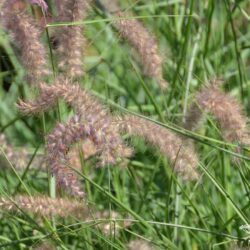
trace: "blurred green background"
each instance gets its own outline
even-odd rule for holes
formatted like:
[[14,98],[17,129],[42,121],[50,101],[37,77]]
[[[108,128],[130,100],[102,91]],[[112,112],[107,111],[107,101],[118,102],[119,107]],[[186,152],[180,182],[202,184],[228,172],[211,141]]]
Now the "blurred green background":
[[[40,219],[31,214],[1,212],[0,229],[0,249],[33,249],[42,242],[50,242],[59,249],[127,249],[130,241],[140,238],[150,242],[155,249],[237,249],[237,245],[248,249],[249,232],[239,228],[249,223],[250,204],[249,179],[250,173],[248,148],[242,151],[243,158],[236,164],[233,160],[232,149],[224,144],[217,124],[213,117],[207,116],[207,120],[199,131],[194,143],[200,158],[200,168],[201,178],[195,182],[184,182],[173,172],[170,164],[157,150],[140,138],[123,137],[135,148],[135,155],[126,163],[127,167],[109,166],[101,169],[95,167],[97,161],[93,158],[84,161],[81,180],[85,188],[87,201],[94,211],[106,210],[119,212],[122,218],[134,218],[137,222],[115,234],[104,234],[94,226],[81,221],[45,218]],[[248,116],[250,112],[250,2],[246,0],[239,1],[223,0],[219,1],[213,0],[196,1],[192,0],[149,0],[133,1],[120,1],[122,10],[130,10],[135,17],[144,16],[140,20],[157,38],[164,63],[164,77],[170,84],[165,92],[161,91],[154,80],[143,75],[141,67],[131,46],[119,35],[112,22],[103,20],[111,17],[97,4],[93,3],[93,7],[89,13],[84,33],[87,39],[85,63],[87,72],[80,84],[102,99],[113,113],[123,113],[125,109],[144,115],[172,127],[181,126],[183,116],[196,93],[209,80],[218,77],[224,79],[223,89],[242,103]],[[16,151],[26,148],[30,153],[30,159],[38,147],[38,156],[44,153],[44,135],[50,132],[59,119],[54,109],[43,116],[31,117],[21,116],[16,107],[17,98],[30,98],[35,96],[34,90],[30,88],[25,79],[25,71],[20,60],[20,53],[3,28],[0,32],[0,99],[0,128]],[[26,192],[24,185],[18,185],[20,176],[31,194],[49,194],[48,173],[31,168],[23,177],[24,169],[16,172],[3,161],[0,176],[0,192],[2,196]],[[60,102],[62,120],[67,120],[72,113],[64,104]],[[49,38],[53,37],[53,31],[61,27],[48,27]],[[48,48],[48,39],[44,31],[43,40]],[[55,2],[48,1],[50,7],[55,11]]]

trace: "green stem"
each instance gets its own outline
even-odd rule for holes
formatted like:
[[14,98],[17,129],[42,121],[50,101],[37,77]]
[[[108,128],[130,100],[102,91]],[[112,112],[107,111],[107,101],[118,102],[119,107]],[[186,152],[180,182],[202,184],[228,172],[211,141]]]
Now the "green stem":
[[201,163],[199,166],[212,182],[220,192],[227,200],[231,205],[234,210],[242,220],[245,224],[250,224],[250,222],[249,220],[241,210],[234,202],[230,196],[222,186],[217,181],[210,173]]
[[230,5],[228,1],[229,0],[224,0],[225,2],[226,7],[228,11],[228,14],[232,31],[233,35],[235,50],[237,62],[238,69],[240,81],[241,95],[242,101],[244,96],[243,83],[243,75],[241,65],[241,54],[238,45],[237,41],[237,37],[235,28],[233,20],[231,11],[230,10]]

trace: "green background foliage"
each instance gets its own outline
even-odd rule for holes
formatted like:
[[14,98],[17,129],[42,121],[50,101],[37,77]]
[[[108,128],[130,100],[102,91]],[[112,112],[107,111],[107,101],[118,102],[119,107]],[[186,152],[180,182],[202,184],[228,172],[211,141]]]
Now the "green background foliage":
[[[228,249],[235,244],[247,246],[249,234],[239,227],[249,223],[250,202],[249,183],[249,151],[246,147],[240,155],[241,160],[237,164],[233,160],[234,145],[229,145],[223,142],[218,125],[213,117],[207,116],[207,120],[202,128],[194,135],[184,131],[185,136],[193,138],[200,159],[199,170],[202,178],[194,182],[185,182],[173,172],[170,164],[157,150],[140,138],[123,137],[135,148],[135,154],[128,162],[126,168],[117,165],[104,168],[95,168],[96,160],[92,158],[82,162],[82,172],[78,173],[86,192],[86,199],[93,211],[107,210],[120,212],[121,218],[131,218],[135,220],[131,226],[114,235],[105,235],[92,223],[72,219],[44,218],[40,219],[30,214],[1,212],[0,229],[0,248],[9,249],[28,249],[48,240],[61,249],[126,249],[129,242],[137,238],[144,239],[160,249]],[[244,106],[247,115],[250,116],[250,56],[250,4],[248,0],[237,1],[223,0],[190,1],[174,0],[148,0],[134,1],[121,1],[122,8],[133,11],[133,15],[141,20],[150,31],[156,35],[164,62],[164,77],[170,84],[165,92],[161,91],[155,81],[143,75],[140,65],[134,56],[135,53],[128,43],[122,39],[106,13],[100,8],[96,7],[91,10],[86,22],[84,22],[87,41],[85,62],[86,66],[86,74],[80,84],[103,100],[111,111],[118,114],[131,111],[150,118],[179,133],[184,114],[197,92],[210,79],[219,77],[224,79],[224,90],[237,98]],[[0,60],[0,122],[1,130],[17,150],[26,147],[31,153],[31,157],[38,148],[37,154],[44,154],[44,136],[50,132],[58,120],[57,111],[50,111],[43,116],[27,117],[21,116],[15,105],[18,98],[30,98],[35,95],[25,80],[25,73],[16,48],[5,32],[1,29],[0,40],[1,55]],[[33,195],[44,194],[52,195],[50,188],[53,182],[47,173],[31,169],[25,174],[3,166],[0,175],[0,192],[2,196],[29,192]],[[72,113],[64,104],[60,103],[61,120],[67,120]],[[48,28],[49,36],[53,36],[54,29],[61,29],[51,24]],[[48,45],[48,37],[44,33],[44,42]],[[52,53],[53,60],[56,66],[57,59]],[[54,6],[54,2],[49,2],[50,6]]]

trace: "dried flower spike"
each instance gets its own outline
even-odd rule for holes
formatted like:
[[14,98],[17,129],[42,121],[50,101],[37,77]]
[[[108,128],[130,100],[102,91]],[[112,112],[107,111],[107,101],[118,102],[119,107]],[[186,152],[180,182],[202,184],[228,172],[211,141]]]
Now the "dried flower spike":
[[[18,10],[16,9],[20,10],[24,10],[27,7],[25,1],[23,0],[8,0],[8,3],[11,7],[13,9]],[[27,0],[32,4],[34,4],[40,6],[41,8],[44,12],[44,13],[48,10],[48,6],[46,2],[43,0]],[[2,5],[2,2],[4,2],[4,0],[2,1],[1,2]],[[5,3],[6,2],[7,2],[6,0]]]
[[128,248],[128,250],[156,250],[156,249],[153,245],[146,241],[141,239],[135,239],[137,240],[133,240],[129,243]]
[[[84,30],[83,26],[75,25],[70,25],[68,26],[60,27],[60,31],[56,35],[59,45],[58,50],[60,57],[59,68],[64,71],[67,76],[71,78],[76,78],[81,77],[84,73],[83,66],[83,62],[85,46],[85,39],[83,34]],[[58,14],[58,21],[63,22],[70,22],[83,21],[87,14],[89,7],[88,1],[84,0],[57,0]]]
[[[25,148],[16,148],[8,142],[4,134],[0,134],[0,144],[5,155],[0,154],[1,168],[7,167],[9,168],[11,163],[13,167],[17,170],[22,170],[26,169],[30,160],[32,156],[32,154]],[[44,162],[43,157],[39,156],[37,156],[33,159],[31,167],[36,168],[36,169],[43,168],[44,170]]]
[[27,196],[17,196],[13,198],[8,198],[0,197],[0,209],[7,211],[17,211],[24,210],[22,211],[38,214],[42,216],[57,216],[65,218],[72,216],[78,218],[86,218],[88,215],[88,210],[83,203],[77,201],[60,198],[53,199],[45,196],[37,196],[33,197]]
[[88,137],[94,142],[99,152],[101,152],[101,165],[112,164],[116,162],[118,158],[128,157],[132,154],[132,150],[124,145],[118,129],[113,123],[113,119],[104,106],[100,104],[98,100],[92,96],[85,90],[82,89],[78,84],[74,84],[66,79],[62,79],[58,78],[53,85],[49,86],[45,84],[41,84],[40,88],[41,90],[41,95],[34,101],[25,102],[19,101],[19,108],[24,114],[42,112],[47,110],[56,104],[57,100],[61,98],[75,109],[76,113],[79,114],[82,120],[81,123],[92,127],[92,138]]
[[122,145],[117,142],[121,140],[120,137],[115,138],[111,135],[105,133],[105,128],[96,129],[96,122],[92,122],[81,119],[81,116],[76,115],[65,124],[60,123],[56,127],[52,133],[48,137],[47,149],[48,155],[48,164],[52,171],[57,177],[58,184],[64,186],[66,189],[71,190],[72,194],[81,198],[82,198],[84,194],[82,191],[76,175],[67,165],[68,161],[68,153],[70,146],[81,140],[86,139],[91,140],[94,144],[98,153],[100,156],[102,165],[108,163],[114,163],[119,156],[123,156],[127,153],[122,151],[123,148],[126,151],[126,148]]
[[17,5],[11,5],[11,3],[6,1],[3,7],[1,15],[1,21],[3,25],[10,33],[13,39],[19,47],[21,52],[21,58],[25,68],[26,68],[28,75],[28,80],[33,84],[35,84],[37,80],[40,80],[48,76],[50,72],[48,68],[47,57],[47,53],[45,48],[40,40],[41,35],[41,31],[36,23],[36,21],[18,5],[20,7],[14,7]]
[[158,148],[174,165],[174,169],[183,176],[184,179],[188,179],[190,180],[197,179],[199,175],[198,174],[196,168],[198,164],[198,159],[195,152],[193,151],[192,147],[187,147],[182,139],[167,129],[145,119],[134,116],[128,115],[121,118],[118,122],[121,130],[125,130],[128,134],[133,135],[137,135],[143,137],[148,141]]
[[216,83],[205,88],[198,93],[195,102],[192,104],[187,116],[185,127],[190,130],[195,130],[203,118],[203,114],[207,112],[212,114],[217,120],[220,126],[222,134],[225,140],[232,143],[239,143],[242,145],[249,145],[250,141],[249,132],[247,126],[247,118],[243,114],[243,108],[236,100],[228,94],[223,92]]
[[[0,135],[0,144],[4,153],[5,154],[0,154],[1,169],[10,168],[10,163],[17,170],[21,171],[26,169],[32,157],[34,152],[30,152],[24,148],[17,148],[12,145],[8,142],[3,134]],[[78,170],[81,170],[80,152],[84,153],[83,154],[84,160],[86,160],[93,156],[97,154],[97,149],[93,142],[88,139],[84,140],[85,141],[80,141],[80,151],[78,147],[72,147],[68,153],[68,157],[69,165]],[[43,171],[47,171],[45,156],[46,155],[40,154],[36,155],[28,169],[34,169]]]
[[117,22],[117,26],[123,38],[127,40],[134,48],[139,54],[144,71],[144,74],[157,80],[161,89],[164,90],[167,88],[167,82],[163,79],[163,75],[162,68],[163,60],[160,54],[158,46],[156,39],[153,34],[152,34],[144,27],[142,23],[135,19],[127,18],[126,14],[122,12],[118,12],[120,13],[116,16],[120,19]]
[[42,243],[32,248],[32,249],[37,250],[55,250],[57,249],[55,245],[53,245],[53,243],[46,241]]
[[[110,219],[116,220],[120,218],[120,214],[114,211],[110,215],[110,211],[94,212],[90,212],[90,211],[86,203],[80,202],[79,201],[65,198],[52,198],[45,196],[35,196],[20,195],[13,197],[0,197],[0,210],[10,212],[23,212],[36,214],[40,216],[55,216],[63,218],[74,217],[81,220],[89,221],[93,222],[95,220],[106,220]],[[113,234],[117,234],[121,228],[126,228],[130,226],[132,222],[128,220],[118,220],[115,224],[106,222],[97,224],[100,230],[105,234],[109,234],[111,229]]]
[[75,173],[68,165],[68,158],[67,156],[70,146],[75,143],[82,139],[86,138],[89,128],[81,124],[80,125],[80,120],[79,116],[76,116],[71,119],[65,124],[59,123],[55,128],[53,132],[48,136],[47,149],[47,159],[48,165],[51,170],[52,174],[54,174],[57,178],[57,183],[61,186],[65,187],[68,190],[70,190],[72,194],[80,198],[83,198],[84,194],[81,187],[77,177]]
[[63,79],[57,79],[53,85],[49,86],[45,84],[40,85],[41,94],[36,101],[24,102],[20,101],[19,106],[20,110],[25,113],[33,113],[45,111],[53,106],[57,101],[60,98],[73,107],[78,115],[73,118],[66,124],[59,124],[48,138],[48,151],[49,165],[52,169],[52,171],[58,178],[59,183],[67,188],[71,189],[72,193],[78,196],[84,196],[76,177],[65,165],[66,156],[70,146],[82,139],[88,139],[93,142],[99,155],[101,165],[110,164],[114,164],[119,158],[128,157],[132,154],[132,150],[124,144],[119,133],[118,127],[113,124],[113,119],[104,107],[93,97],[86,91],[82,89],[78,84],[74,84],[67,80]]
[[48,7],[47,3],[43,0],[29,0],[31,4],[35,4],[39,6],[40,6],[44,13],[47,12],[48,8]]

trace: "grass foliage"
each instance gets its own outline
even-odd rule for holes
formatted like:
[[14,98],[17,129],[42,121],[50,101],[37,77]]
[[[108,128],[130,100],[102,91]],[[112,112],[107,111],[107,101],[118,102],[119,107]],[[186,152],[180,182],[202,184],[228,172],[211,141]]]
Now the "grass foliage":
[[[112,24],[112,16],[108,15],[98,4],[90,12],[86,21],[71,25],[84,25],[87,41],[85,63],[87,72],[80,83],[109,106],[114,114],[135,113],[152,120],[165,127],[194,140],[195,147],[199,155],[199,171],[201,175],[198,181],[184,181],[174,173],[169,163],[157,150],[140,138],[132,137],[124,138],[135,147],[135,154],[128,162],[124,163],[127,167],[112,166],[104,168],[96,168],[95,159],[82,160],[82,171],[77,171],[86,193],[86,204],[94,213],[102,210],[115,211],[120,214],[119,219],[94,219],[80,220],[45,217],[39,218],[27,212],[1,212],[0,229],[0,249],[34,249],[42,243],[47,243],[60,249],[127,249],[130,242],[135,239],[142,239],[149,242],[156,249],[236,249],[236,245],[248,247],[249,233],[247,229],[243,230],[241,226],[249,224],[250,202],[250,186],[249,181],[250,171],[248,147],[235,154],[235,145],[224,143],[218,125],[212,116],[207,115],[207,120],[199,131],[192,133],[181,128],[183,118],[196,93],[203,87],[208,80],[219,77],[224,79],[223,88],[243,104],[247,114],[250,115],[250,5],[248,0],[197,1],[167,0],[145,0],[135,1],[120,1],[123,9],[131,9],[135,15],[157,38],[164,61],[163,74],[170,85],[164,93],[153,79],[144,76],[130,46],[119,34]],[[55,193],[54,179],[47,173],[30,167],[34,158],[44,153],[44,135],[48,134],[59,119],[58,112],[50,111],[43,116],[27,117],[20,114],[15,104],[19,98],[29,98],[35,95],[25,80],[25,72],[15,47],[5,32],[1,30],[0,39],[1,59],[0,88],[0,128],[17,150],[25,148],[30,152],[30,162],[25,169],[18,171],[7,162],[2,152],[0,179],[0,196],[11,196],[18,193],[28,195],[47,194],[53,197]],[[111,229],[106,235],[98,226],[104,223],[115,224],[120,220],[131,220],[131,225],[114,234]],[[48,26],[43,38],[49,50],[48,39],[55,29],[60,29],[61,24],[53,23]],[[65,122],[71,113],[64,103],[59,103],[60,119]],[[51,49],[51,57],[57,74],[56,59]],[[49,5],[54,8],[54,1],[48,1]]]

